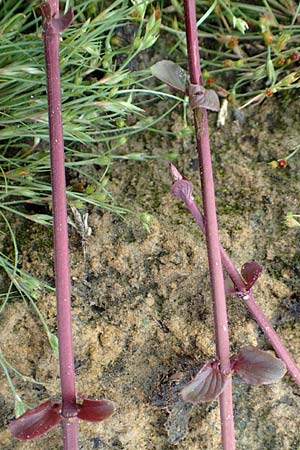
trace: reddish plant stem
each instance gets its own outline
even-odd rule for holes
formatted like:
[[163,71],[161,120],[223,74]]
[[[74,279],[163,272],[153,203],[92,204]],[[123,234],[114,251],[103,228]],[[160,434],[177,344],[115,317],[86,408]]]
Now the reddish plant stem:
[[[66,189],[64,158],[64,148],[61,103],[61,92],[59,58],[59,46],[60,36],[55,27],[47,26],[44,32],[44,43],[47,79],[48,107],[51,164],[52,195],[53,203],[53,221],[56,289],[57,315],[57,322],[59,346],[59,356],[62,402],[62,421],[64,450],[76,450],[78,446],[78,425],[76,401],[74,359],[72,333],[71,302],[71,294],[69,264],[68,235]],[[54,17],[59,18],[58,2],[54,1],[49,1]]]
[[[296,384],[300,385],[300,370],[290,354],[267,318],[256,301],[256,300],[252,292],[247,292],[244,281],[228,255],[220,243],[221,258],[223,266],[231,279],[244,302],[249,311],[259,325],[275,351],[285,364],[290,374],[296,383]],[[193,216],[203,233],[206,234],[206,231],[203,216],[199,210],[194,200],[192,200],[184,203]]]
[[[230,374],[230,353],[225,293],[220,251],[215,201],[213,176],[209,140],[207,114],[204,108],[196,108],[194,111],[194,121],[196,132],[196,136],[198,155],[200,166],[200,174],[205,220],[207,232],[206,237],[212,294],[214,309],[214,316],[216,347],[217,353],[223,373],[228,374],[228,379],[223,392],[220,397],[220,408],[222,439],[223,450],[235,450],[235,444],[232,397],[232,382]],[[184,0],[187,43],[189,64],[190,82],[195,85],[202,84],[202,81],[196,19],[195,0]]]

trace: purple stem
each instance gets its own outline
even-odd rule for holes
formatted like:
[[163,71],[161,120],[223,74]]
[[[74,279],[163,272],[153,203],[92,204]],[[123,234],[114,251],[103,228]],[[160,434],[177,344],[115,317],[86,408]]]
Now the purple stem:
[[[58,26],[52,26],[52,20],[48,14],[44,28],[44,43],[47,79],[49,131],[50,141],[51,169],[53,207],[53,220],[55,267],[57,313],[57,322],[59,346],[59,355],[62,401],[62,421],[64,449],[69,450],[78,450],[78,425],[76,401],[74,359],[73,351],[71,305],[71,294],[69,264],[68,237],[66,190],[64,159],[64,148],[61,103],[61,92],[59,58],[59,51],[60,31]],[[50,10],[51,17],[59,22],[58,2],[49,0]]]
[[[298,385],[300,385],[300,370],[290,354],[265,315],[256,301],[252,292],[247,292],[244,281],[228,255],[220,243],[220,248],[222,263],[226,271],[233,282],[238,292],[246,294],[239,297],[243,299],[246,306],[263,331],[266,337],[269,341],[277,354],[285,364],[290,374]],[[185,202],[186,206],[192,214],[203,233],[206,234],[206,231],[204,223],[204,218],[193,199]]]
[[[212,294],[214,309],[214,314],[215,334],[217,355],[220,361],[221,371],[229,376],[223,392],[220,397],[220,408],[223,450],[235,450],[235,444],[232,397],[232,386],[230,362],[230,353],[225,292],[220,252],[215,201],[213,176],[209,140],[207,114],[204,108],[196,108],[194,111],[194,121],[196,132],[196,136],[198,155],[200,166],[200,173],[202,193],[206,227],[207,230],[206,237]],[[186,32],[189,61],[190,82],[195,85],[202,84],[202,81],[196,19],[195,0],[184,0]]]

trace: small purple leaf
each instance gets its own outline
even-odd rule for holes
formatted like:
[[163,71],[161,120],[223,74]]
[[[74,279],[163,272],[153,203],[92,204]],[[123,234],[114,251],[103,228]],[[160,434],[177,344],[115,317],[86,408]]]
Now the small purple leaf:
[[231,362],[232,370],[244,381],[249,384],[258,385],[270,384],[278,382],[284,375],[286,371],[285,365],[281,359],[277,358],[270,353],[259,349],[250,345],[242,348],[237,355],[231,358]]
[[153,76],[154,76],[169,86],[175,89],[184,93],[186,92],[187,78],[187,74],[184,69],[183,69],[172,61],[163,60],[151,66],[151,71]]
[[241,270],[241,274],[246,284],[246,289],[249,290],[255,283],[261,274],[263,270],[261,265],[255,261],[249,261],[251,262],[247,262],[242,266]]
[[173,195],[177,198],[185,202],[189,202],[194,199],[193,198],[192,194],[193,190],[193,186],[191,182],[187,180],[183,179],[177,181],[175,181],[172,186],[171,191],[172,195]]
[[181,391],[181,396],[184,401],[194,404],[211,401],[217,398],[221,394],[224,389],[226,381],[226,378],[221,372],[219,363],[216,361],[210,361],[205,364],[192,381],[187,384]]
[[99,400],[84,398],[83,403],[81,404],[77,404],[78,408],[78,418],[84,420],[92,422],[99,422],[108,418],[114,413],[115,407],[113,402],[105,399]]
[[44,434],[59,423],[61,418],[60,414],[61,410],[61,404],[53,402],[52,400],[48,400],[37,407],[27,411],[22,415],[8,425],[10,431],[14,437],[20,440],[30,440],[38,437]]
[[205,108],[212,111],[220,111],[220,104],[219,99],[217,94],[214,90],[210,89],[206,89],[200,85],[191,84],[189,88],[190,103],[193,110],[194,109],[200,107]]
[[66,14],[62,15],[57,19],[53,19],[52,23],[56,31],[60,33],[61,32],[69,27],[72,22],[73,18],[73,12],[71,7],[67,12]]

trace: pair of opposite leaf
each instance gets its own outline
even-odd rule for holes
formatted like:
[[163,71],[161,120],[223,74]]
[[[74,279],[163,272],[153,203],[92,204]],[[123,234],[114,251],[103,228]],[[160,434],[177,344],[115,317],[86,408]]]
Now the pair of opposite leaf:
[[[238,375],[243,382],[254,385],[264,385],[276,383],[283,377],[286,371],[285,365],[281,359],[277,358],[267,351],[263,351],[253,346],[249,345],[240,349],[238,353],[230,358],[230,364],[232,373]],[[228,376],[222,373],[219,361],[209,361],[204,365],[191,382],[188,383],[181,391],[181,396],[184,401],[195,405],[204,402],[208,402],[217,398],[224,390]]]
[[205,89],[202,85],[189,83],[186,71],[172,61],[164,60],[153,65],[151,68],[152,75],[154,76],[172,88],[189,96],[190,102],[192,109],[203,108],[213,111],[219,111],[220,107],[218,96],[214,90],[210,89]]
[[[46,433],[61,422],[62,418],[61,413],[62,406],[61,402],[50,399],[36,407],[27,411],[22,415],[8,425],[10,431],[14,437],[20,440],[32,440]],[[110,417],[113,413],[115,408],[113,402],[105,399],[99,400],[88,398],[82,395],[78,395],[81,401],[76,403],[76,417],[79,419],[92,422],[100,422]]]

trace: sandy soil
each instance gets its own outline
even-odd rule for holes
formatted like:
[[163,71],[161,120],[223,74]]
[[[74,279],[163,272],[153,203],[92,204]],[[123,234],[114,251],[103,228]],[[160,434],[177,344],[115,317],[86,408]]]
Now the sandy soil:
[[[117,410],[112,419],[100,424],[80,423],[80,449],[135,450],[217,450],[221,449],[218,401],[193,408],[187,434],[175,447],[170,442],[183,432],[185,424],[173,399],[179,383],[206,360],[214,356],[215,349],[205,241],[185,208],[170,195],[170,182],[166,162],[154,160],[149,162],[116,162],[111,175],[114,195],[118,202],[138,212],[146,211],[154,215],[149,234],[136,218],[128,217],[124,220],[99,210],[92,210],[88,219],[93,233],[86,243],[85,262],[79,235],[70,229],[70,244],[73,297],[74,338],[78,391],[97,398],[106,397],[116,402]],[[211,114],[211,132],[219,222],[222,243],[238,266],[254,258],[263,265],[264,271],[254,290],[257,299],[295,359],[300,361],[300,268],[299,231],[284,226],[285,212],[300,210],[299,156],[294,157],[286,170],[274,170],[268,165],[269,161],[287,155],[292,147],[297,144],[300,130],[298,93],[296,99],[270,98],[267,103],[246,112],[245,123],[241,126],[231,117],[223,130],[215,128],[216,116]],[[287,374],[281,382],[271,387],[252,387],[234,380],[234,396],[237,450],[295,450],[300,448],[299,390]],[[48,398],[59,394],[58,368],[40,323],[33,311],[20,300],[10,301],[1,317],[0,341],[2,350],[11,363],[23,373],[49,384],[44,388],[13,378],[21,397],[33,406]],[[20,249],[20,261],[22,268],[53,285],[52,237],[50,230],[26,223],[15,223],[15,229]],[[174,139],[164,135],[137,135],[124,151],[141,151],[151,154],[180,152],[176,165],[195,183],[195,198],[201,202],[196,157],[192,137]],[[6,425],[13,417],[13,399],[3,374],[0,370],[1,391],[0,395],[1,417],[0,448],[8,450],[57,450],[62,448],[59,428],[32,442],[19,442],[11,438]],[[238,298],[228,298],[228,309],[232,352],[247,343],[270,349],[262,333]],[[43,294],[36,302],[51,328],[55,331],[55,300],[53,294]],[[174,113],[160,128],[177,132],[183,126],[180,114]]]

